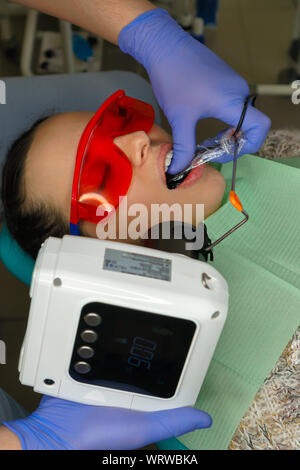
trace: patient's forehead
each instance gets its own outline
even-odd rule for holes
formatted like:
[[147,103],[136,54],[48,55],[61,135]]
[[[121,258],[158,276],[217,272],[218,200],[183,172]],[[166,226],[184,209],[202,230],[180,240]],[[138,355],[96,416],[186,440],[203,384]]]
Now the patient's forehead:
[[33,201],[54,202],[55,206],[63,210],[67,217],[69,216],[73,175],[78,144],[82,133],[85,127],[94,114],[93,112],[70,112],[55,115],[47,119],[40,124],[36,130],[33,141],[27,156],[25,168],[25,182],[27,195]]

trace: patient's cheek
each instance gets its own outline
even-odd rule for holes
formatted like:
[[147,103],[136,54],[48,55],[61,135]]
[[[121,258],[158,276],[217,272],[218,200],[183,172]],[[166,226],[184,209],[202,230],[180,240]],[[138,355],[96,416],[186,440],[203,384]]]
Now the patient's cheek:
[[97,238],[96,230],[97,224],[91,222],[85,221],[81,221],[80,224],[80,230],[83,235],[87,237],[96,238]]
[[[123,243],[127,243],[140,244],[140,238],[148,229],[148,209],[146,205],[137,203],[130,198],[126,196],[121,202],[117,210],[107,218],[97,223],[85,221],[80,221],[80,229],[82,234],[87,237],[96,238],[103,240],[115,241]],[[142,229],[145,225],[145,230]]]
[[226,183],[224,178],[222,174],[213,168],[209,166],[209,176],[206,185],[205,206],[204,210],[205,214],[205,218],[212,214],[217,210],[218,210],[221,204],[223,197],[225,189]]

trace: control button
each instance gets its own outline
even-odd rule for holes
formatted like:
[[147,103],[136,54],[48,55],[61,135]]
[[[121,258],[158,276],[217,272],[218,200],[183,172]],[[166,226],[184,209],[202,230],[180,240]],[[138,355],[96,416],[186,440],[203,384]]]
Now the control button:
[[81,336],[82,340],[88,343],[93,343],[98,339],[98,335],[95,331],[91,330],[84,330],[81,334]]
[[75,363],[74,368],[77,373],[81,374],[85,374],[91,371],[91,366],[86,362],[82,362],[84,361]]
[[84,321],[87,322],[85,323],[92,327],[96,327],[101,323],[102,319],[100,315],[96,313],[90,312],[91,313],[87,313],[84,317]]
[[84,359],[88,359],[94,356],[94,350],[89,346],[82,346],[78,348],[77,352],[80,357]]
[[47,385],[54,385],[55,383],[52,379],[48,379],[48,378],[44,380],[44,383]]

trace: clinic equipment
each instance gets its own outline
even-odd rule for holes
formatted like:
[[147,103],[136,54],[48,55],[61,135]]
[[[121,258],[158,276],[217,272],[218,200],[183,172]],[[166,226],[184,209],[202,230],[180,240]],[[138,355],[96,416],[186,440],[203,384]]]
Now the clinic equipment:
[[[67,24],[70,29],[71,42],[68,60],[72,60],[72,66],[73,72],[97,72],[100,68],[103,52],[103,40],[94,35],[81,30],[75,33],[72,33],[71,25]],[[40,74],[52,74],[61,73],[64,69],[66,61],[66,51],[61,32],[51,31],[39,31],[37,35],[40,39],[38,51],[39,50],[35,73]]]
[[39,251],[30,289],[31,304],[27,329],[19,361],[20,380],[23,384],[31,386],[38,392],[88,404],[128,408],[137,410],[152,411],[194,405],[225,322],[228,306],[228,294],[227,283],[219,273],[209,264],[181,255],[137,246],[82,237],[64,236],[63,239],[48,238]]

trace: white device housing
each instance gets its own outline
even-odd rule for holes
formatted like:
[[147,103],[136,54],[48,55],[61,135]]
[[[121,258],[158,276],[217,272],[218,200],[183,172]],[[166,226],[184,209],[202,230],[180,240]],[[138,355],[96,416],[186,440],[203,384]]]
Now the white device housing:
[[[217,270],[208,264],[185,256],[133,245],[68,235],[61,239],[49,237],[41,247],[36,263],[30,289],[31,302],[28,323],[19,361],[20,382],[33,387],[36,392],[87,404],[118,407],[138,410],[153,411],[194,405],[200,390],[226,319],[229,298],[227,283]],[[167,399],[77,382],[69,374],[69,367],[82,306],[89,302],[100,302],[190,320],[196,324],[196,329],[174,396]],[[172,274],[170,281],[102,269],[106,248],[171,260]]]

